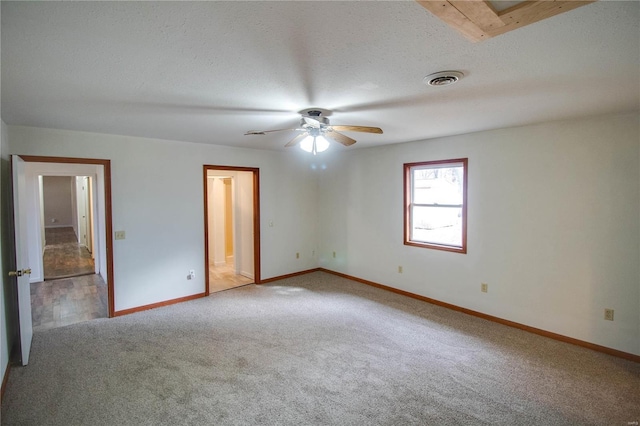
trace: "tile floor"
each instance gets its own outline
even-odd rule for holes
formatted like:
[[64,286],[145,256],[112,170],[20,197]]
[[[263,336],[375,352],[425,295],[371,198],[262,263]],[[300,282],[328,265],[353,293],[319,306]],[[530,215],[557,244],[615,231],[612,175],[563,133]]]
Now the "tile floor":
[[44,275],[45,280],[49,280],[95,273],[94,261],[86,247],[80,245],[77,241],[76,235],[71,227],[65,227],[61,228],[49,228],[45,229],[45,234],[46,244],[43,257]]
[[77,238],[72,227],[50,228],[45,230],[46,244],[43,259],[45,282],[31,283],[31,302],[33,327],[34,331],[58,327],[97,318],[106,318],[108,314],[108,298],[106,285],[100,276],[95,274],[94,263],[88,250],[77,242]]
[[31,298],[33,329],[36,331],[63,326],[97,318],[106,318],[108,314],[108,300],[106,284],[99,275],[94,274],[62,279],[40,282],[31,284]]
[[209,272],[209,291],[212,293],[229,289],[253,283],[255,281],[242,275],[235,274],[232,262],[228,262],[226,265],[218,266],[210,265]]

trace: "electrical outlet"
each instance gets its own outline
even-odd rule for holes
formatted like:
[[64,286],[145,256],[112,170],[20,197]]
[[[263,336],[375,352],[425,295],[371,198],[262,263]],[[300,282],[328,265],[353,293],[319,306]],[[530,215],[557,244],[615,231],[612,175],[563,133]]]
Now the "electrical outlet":
[[604,312],[604,318],[605,320],[614,321],[614,310],[612,309],[605,309]]
[[333,251],[333,258],[336,258],[336,253],[337,252]]
[[487,293],[488,291],[488,284],[486,283],[481,283],[481,292]]
[[403,273],[403,266],[398,266],[398,273]]
[[299,252],[296,252],[296,259],[299,259],[300,255],[299,256]]
[[115,239],[117,240],[121,240],[125,239],[125,231],[115,231]]

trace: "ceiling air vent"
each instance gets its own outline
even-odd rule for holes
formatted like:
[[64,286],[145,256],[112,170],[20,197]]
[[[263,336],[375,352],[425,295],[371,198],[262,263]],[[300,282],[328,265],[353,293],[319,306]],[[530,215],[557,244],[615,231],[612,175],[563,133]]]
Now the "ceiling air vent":
[[450,85],[456,82],[461,79],[465,75],[461,72],[457,71],[445,71],[434,73],[429,75],[424,78],[424,83],[430,86],[443,86]]

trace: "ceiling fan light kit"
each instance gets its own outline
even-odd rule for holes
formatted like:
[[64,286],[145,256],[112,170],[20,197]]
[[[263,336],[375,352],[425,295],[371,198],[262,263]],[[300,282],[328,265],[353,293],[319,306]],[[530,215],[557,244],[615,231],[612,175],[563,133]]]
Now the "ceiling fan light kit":
[[330,143],[322,136],[315,137],[307,136],[300,144],[301,149],[307,152],[315,154],[326,151],[329,147]]
[[289,147],[298,145],[305,151],[315,155],[328,149],[330,145],[330,139],[347,147],[356,143],[357,141],[339,132],[345,131],[364,132],[368,133],[383,134],[382,129],[376,127],[345,125],[340,125],[332,126],[328,117],[322,115],[330,115],[330,111],[317,109],[310,109],[302,112],[299,128],[283,129],[260,131],[251,130],[245,133],[245,135],[266,135],[266,133],[285,131],[291,131],[304,132],[299,134],[286,144],[285,147]]

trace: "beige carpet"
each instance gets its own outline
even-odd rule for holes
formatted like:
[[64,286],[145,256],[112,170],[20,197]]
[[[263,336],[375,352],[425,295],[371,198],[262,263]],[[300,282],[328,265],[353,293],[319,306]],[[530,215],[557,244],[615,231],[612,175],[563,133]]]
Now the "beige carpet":
[[101,319],[35,333],[30,366],[12,369],[2,407],[2,425],[485,425],[626,425],[640,420],[640,365],[514,329],[326,274],[318,272],[262,286],[251,285],[215,294],[206,298],[113,319]]

